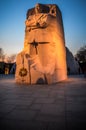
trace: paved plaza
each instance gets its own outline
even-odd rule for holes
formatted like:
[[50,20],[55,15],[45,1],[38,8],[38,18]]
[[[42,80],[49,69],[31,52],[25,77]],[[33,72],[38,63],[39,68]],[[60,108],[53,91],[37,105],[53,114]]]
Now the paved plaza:
[[14,76],[0,76],[0,130],[86,130],[86,79],[82,74],[81,76],[75,75],[76,76],[71,76],[65,81],[56,84],[50,85],[28,85],[16,84],[15,81]]

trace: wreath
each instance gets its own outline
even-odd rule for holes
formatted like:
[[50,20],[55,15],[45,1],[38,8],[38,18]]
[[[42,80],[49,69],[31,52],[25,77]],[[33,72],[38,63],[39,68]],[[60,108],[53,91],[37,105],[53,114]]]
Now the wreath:
[[27,75],[27,69],[25,68],[21,68],[19,72],[19,74],[22,78],[23,77]]

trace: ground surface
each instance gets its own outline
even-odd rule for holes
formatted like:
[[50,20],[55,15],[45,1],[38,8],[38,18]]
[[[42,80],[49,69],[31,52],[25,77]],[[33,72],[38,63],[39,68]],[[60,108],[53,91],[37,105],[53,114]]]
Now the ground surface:
[[66,81],[52,85],[20,85],[15,83],[15,80],[13,76],[0,76],[0,129],[3,130],[80,130],[86,130],[86,82],[86,78],[84,78],[82,74],[81,76],[70,76]]

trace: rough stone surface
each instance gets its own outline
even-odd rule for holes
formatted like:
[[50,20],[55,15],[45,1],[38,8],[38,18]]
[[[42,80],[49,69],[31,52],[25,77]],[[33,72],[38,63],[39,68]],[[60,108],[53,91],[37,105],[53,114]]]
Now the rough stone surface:
[[[67,78],[66,55],[65,46],[64,33],[62,19],[61,13],[57,5],[51,4],[47,5],[37,4],[35,7],[27,11],[27,18],[25,22],[26,27],[25,30],[25,34],[24,47],[23,51],[18,54],[16,65],[17,63],[16,72],[15,78],[16,76],[16,82],[33,84],[40,83],[49,83],[47,84],[55,83],[59,81],[65,80]],[[21,75],[22,72],[20,72],[21,68],[26,68],[27,72],[26,75],[22,76]]]
[[71,51],[66,47],[66,55],[67,67],[68,71],[67,69],[68,73],[69,74],[80,74],[81,72],[81,71],[78,61],[76,61]]

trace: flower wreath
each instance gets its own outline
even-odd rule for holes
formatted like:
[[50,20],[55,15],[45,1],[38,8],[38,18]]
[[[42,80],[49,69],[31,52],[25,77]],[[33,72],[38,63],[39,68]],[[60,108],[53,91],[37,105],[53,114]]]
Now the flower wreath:
[[20,69],[19,74],[22,78],[23,77],[27,75],[27,69],[23,67],[23,68]]

